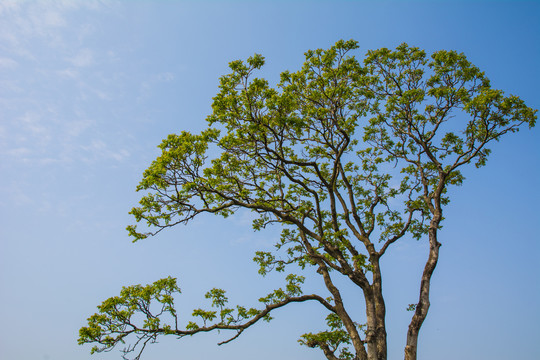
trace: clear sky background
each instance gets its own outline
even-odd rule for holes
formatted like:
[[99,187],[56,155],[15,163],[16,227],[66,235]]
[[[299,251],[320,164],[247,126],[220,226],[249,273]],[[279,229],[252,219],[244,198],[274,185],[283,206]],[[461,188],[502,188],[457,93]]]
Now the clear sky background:
[[[356,39],[360,45],[359,56],[371,49],[396,46],[403,42],[426,49],[429,53],[441,49],[456,49],[487,73],[494,87],[519,96],[532,108],[540,108],[540,2],[407,1],[192,1],[0,1],[0,360],[54,360],[121,359],[119,351],[91,356],[88,346],[77,346],[78,330],[101,301],[118,293],[123,285],[145,284],[170,275],[177,277],[183,292],[177,303],[182,315],[201,305],[205,291],[215,286],[227,289],[231,302],[256,306],[256,299],[283,283],[279,277],[260,278],[251,259],[255,250],[270,248],[278,229],[253,234],[248,213],[226,219],[206,217],[133,245],[124,229],[131,221],[128,211],[139,201],[135,189],[143,171],[158,154],[156,147],[167,134],[203,129],[220,76],[228,72],[227,62],[261,52],[268,61],[261,75],[275,83],[280,71],[299,69],[306,49],[327,48],[340,39]],[[538,342],[540,317],[539,214],[540,138],[538,129],[512,134],[496,144],[486,167],[467,171],[464,186],[452,190],[441,237],[441,258],[433,279],[430,313],[421,331],[418,359],[531,360],[540,358]],[[257,325],[234,342],[220,347],[215,344],[227,334],[209,334],[181,340],[167,339],[149,347],[143,359],[325,359],[321,352],[297,345],[301,333],[320,330],[324,314],[316,304],[293,305],[276,313],[274,322]],[[382,265],[388,307],[389,359],[401,359],[411,313],[406,311],[407,304],[416,302],[421,270],[426,257],[425,243],[408,239],[394,248]],[[355,314],[362,314],[360,294],[350,291],[349,304],[360,303]],[[307,281],[306,292],[320,288],[320,278]]]

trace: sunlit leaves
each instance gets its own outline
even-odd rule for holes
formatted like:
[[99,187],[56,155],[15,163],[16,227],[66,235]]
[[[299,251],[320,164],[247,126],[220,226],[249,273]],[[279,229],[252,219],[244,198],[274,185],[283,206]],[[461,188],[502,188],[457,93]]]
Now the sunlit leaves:
[[[536,111],[525,106],[522,100],[514,96],[505,97],[502,91],[490,88],[490,82],[480,70],[466,59],[465,55],[452,51],[439,51],[433,54],[429,63],[424,53],[415,48],[402,45],[394,51],[383,49],[370,52],[365,62],[369,73],[373,75],[372,83],[369,87],[377,100],[372,109],[374,116],[365,130],[365,140],[375,144],[397,158],[404,159],[410,163],[416,163],[417,169],[437,170],[433,173],[424,173],[423,178],[428,182],[444,171],[448,174],[459,166],[472,162],[477,166],[484,165],[490,152],[486,147],[487,143],[498,139],[503,133],[516,131],[523,123],[533,127],[536,120]],[[453,130],[441,136],[436,136],[444,126]],[[447,177],[447,184],[460,183]]]
[[[119,296],[111,297],[98,306],[99,312],[88,318],[88,326],[81,328],[79,332],[79,344],[88,343],[97,343],[101,346],[93,346],[92,352],[108,351],[113,348],[119,343],[124,343],[125,338],[139,329],[146,337],[145,341],[153,340],[152,334],[160,329],[164,333],[172,333],[172,328],[170,324],[162,324],[162,319],[165,315],[169,315],[170,319],[176,319],[176,311],[174,307],[174,295],[181,292],[174,278],[169,277],[157,281],[152,284],[144,286],[138,285],[123,287]],[[128,347],[124,352],[129,352],[133,349]]]
[[259,302],[266,304],[274,304],[284,300],[287,298],[297,296],[302,294],[301,285],[305,279],[303,276],[299,276],[294,274],[289,274],[286,278],[287,283],[285,289],[280,288],[267,295],[267,296],[259,299]]
[[[301,336],[298,342],[303,345],[313,348],[320,348],[326,353],[324,354],[330,353],[338,359],[343,360],[352,360],[356,358],[345,345],[351,344],[351,340],[348,333],[343,326],[341,319],[334,313],[330,313],[326,318],[326,320],[329,330],[316,333],[307,333]],[[358,325],[361,330],[364,325]],[[328,354],[326,358],[330,358]]]

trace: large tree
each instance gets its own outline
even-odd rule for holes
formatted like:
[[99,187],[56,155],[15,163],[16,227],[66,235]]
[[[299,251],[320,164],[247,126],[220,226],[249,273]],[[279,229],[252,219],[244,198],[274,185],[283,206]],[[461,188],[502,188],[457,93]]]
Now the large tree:
[[[96,343],[91,352],[109,351],[119,343],[131,341],[123,351],[139,358],[146,345],[161,335],[181,337],[216,330],[230,330],[233,334],[222,342],[230,342],[259,320],[270,320],[274,310],[292,303],[316,301],[327,314],[328,331],[301,335],[300,344],[321,349],[327,359],[387,360],[386,312],[382,286],[381,259],[396,242],[408,237],[424,239],[429,251],[421,278],[418,302],[409,306],[413,313],[407,332],[405,360],[416,360],[419,331],[428,313],[431,277],[437,264],[441,244],[438,240],[448,188],[463,183],[461,169],[469,165],[484,166],[490,151],[487,146],[505,134],[536,123],[536,111],[526,106],[522,100],[492,88],[484,73],[455,51],[437,51],[429,57],[420,49],[403,44],[393,50],[384,48],[368,52],[363,63],[349,53],[358,47],[356,41],[340,41],[327,50],[308,51],[301,71],[281,73],[281,82],[274,88],[265,80],[251,76],[265,64],[261,55],[230,63],[231,73],[222,77],[207,129],[196,135],[185,132],[169,135],[160,146],[162,153],[145,172],[137,190],[145,193],[138,206],[130,211],[137,222],[145,222],[150,228],[147,233],[129,225],[127,229],[136,242],[170,227],[187,223],[200,214],[210,213],[227,217],[244,208],[257,214],[252,226],[260,231],[270,224],[278,224],[282,229],[275,252],[257,252],[254,259],[260,267],[260,273],[292,271],[321,277],[327,290],[324,294],[302,294],[301,286],[305,277],[291,273],[286,276],[287,285],[260,299],[263,304],[260,308],[228,307],[224,290],[212,289],[207,295],[214,309],[192,311],[193,320],[180,325],[173,298],[180,290],[174,278],[161,279],[150,285],[125,287],[119,295],[103,302],[80,331],[80,343]],[[349,278],[349,286],[360,288],[365,301],[351,303],[366,308],[363,322],[353,318],[335,281],[340,275]]]

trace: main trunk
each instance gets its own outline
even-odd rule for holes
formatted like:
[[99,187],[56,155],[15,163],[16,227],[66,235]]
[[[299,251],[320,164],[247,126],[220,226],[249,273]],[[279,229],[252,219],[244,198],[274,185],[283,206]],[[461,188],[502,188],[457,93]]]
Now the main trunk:
[[366,337],[365,341],[367,345],[367,350],[368,360],[379,360],[378,356],[377,337],[377,333],[376,331],[377,327],[376,304],[375,299],[372,288],[370,286],[364,290],[364,296],[366,308],[367,328],[366,333]]
[[378,360],[387,360],[387,336],[385,324],[386,309],[382,291],[382,279],[379,262],[379,257],[371,261],[373,268],[373,285],[372,285],[375,307],[376,326],[375,330]]

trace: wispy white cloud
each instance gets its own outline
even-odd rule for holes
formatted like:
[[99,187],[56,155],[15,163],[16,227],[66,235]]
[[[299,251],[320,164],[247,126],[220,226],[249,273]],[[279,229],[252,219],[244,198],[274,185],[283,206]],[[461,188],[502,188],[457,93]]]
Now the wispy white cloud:
[[56,71],[56,74],[62,77],[73,79],[77,79],[79,75],[79,71],[73,68],[68,68],[64,69]]
[[9,193],[5,196],[0,199],[0,205],[5,206],[11,206],[9,207],[16,206],[23,206],[28,205],[34,203],[34,201],[28,194],[20,183],[12,182],[8,183],[9,189]]
[[9,12],[15,11],[21,6],[21,2],[20,1],[12,0],[5,0],[1,2],[0,3],[0,15],[4,14],[5,13],[11,13]]
[[[100,133],[98,123],[92,119],[96,118],[95,104],[101,101],[112,101],[115,92],[111,88],[111,76],[102,69],[103,62],[115,55],[111,50],[88,46],[87,40],[100,31],[96,24],[97,15],[104,9],[108,9],[112,2],[92,0],[28,1],[0,0],[0,71],[8,75],[0,81],[0,117],[3,121],[0,148],[0,156],[17,162],[44,165],[55,163],[74,163],[79,157],[91,162],[104,160],[121,161],[129,157],[130,153],[112,140],[114,135]],[[87,23],[75,21],[82,10]],[[169,77],[164,74],[163,81]]]
[[32,152],[33,151],[29,148],[25,147],[19,147],[17,148],[10,149],[5,153],[9,156],[17,158],[23,158],[29,156]]
[[57,46],[62,44],[61,37],[57,29],[64,27],[67,23],[62,13],[53,7],[43,2],[20,2],[19,6],[4,7],[0,14],[1,23],[0,28],[0,38],[7,46],[11,52],[27,58],[35,58],[32,49],[28,47],[28,43],[34,39],[38,39],[51,45]]
[[10,58],[2,57],[0,57],[0,70],[3,69],[13,69],[17,67],[18,65],[18,63],[14,60]]
[[175,73],[169,72],[163,72],[161,73],[152,74],[148,79],[144,81],[140,84],[138,101],[141,101],[147,99],[149,95],[153,92],[155,86],[160,83],[168,83],[174,81],[176,77]]
[[93,51],[87,48],[84,48],[79,50],[76,55],[70,58],[67,60],[75,66],[80,68],[83,67],[87,67],[93,65],[95,61],[94,60],[94,55]]
[[82,119],[83,120],[74,120],[66,123],[65,127],[65,131],[66,135],[70,138],[75,138],[79,136],[84,133],[84,131],[95,125],[95,121]]
[[44,14],[43,13],[40,22],[41,20],[41,26],[47,28],[53,28],[66,26],[67,22],[63,16],[59,11],[48,9],[50,10],[46,10]]
[[156,75],[155,76],[155,80],[159,82],[170,82],[174,80],[175,78],[175,74],[170,72],[163,72],[165,73],[160,73]]
[[24,134],[28,134],[32,139],[32,141],[36,141],[40,144],[47,144],[51,139],[51,132],[48,126],[47,127],[42,118],[41,114],[32,111],[28,111],[21,117],[19,119]]
[[[4,94],[9,94],[13,96],[18,94],[22,94],[24,93],[24,89],[23,87],[17,79],[6,79],[4,80],[0,80],[0,91],[1,89]],[[0,107],[6,108],[11,106],[5,102],[9,101],[5,98],[0,97]],[[1,115],[1,111],[0,109],[0,113]]]
[[3,0],[0,4],[0,45],[9,52],[24,58],[37,60],[39,56],[31,46],[32,41],[39,41],[40,45],[56,48],[65,48],[67,45],[63,36],[62,31],[66,28],[75,26],[78,32],[79,39],[92,32],[92,26],[83,24],[70,24],[69,20],[73,11],[96,11],[109,6],[110,2],[89,0],[81,1],[70,0],[62,1],[25,1]]
[[118,141],[111,141],[115,138],[110,134],[105,134],[100,131],[98,122],[84,117],[84,113],[76,113],[68,119],[65,114],[58,113],[57,108],[51,107],[38,111],[27,111],[13,121],[5,123],[0,128],[0,156],[3,160],[4,165],[13,164],[32,164],[38,166],[46,166],[54,164],[67,165],[82,161],[89,163],[105,162],[109,161],[121,162],[129,158],[131,154],[126,145]]
[[111,149],[103,140],[99,139],[93,139],[90,144],[86,146],[82,146],[82,148],[85,152],[86,157],[85,158],[88,162],[96,159],[104,159],[118,161],[122,161],[130,156],[130,152],[125,149]]

